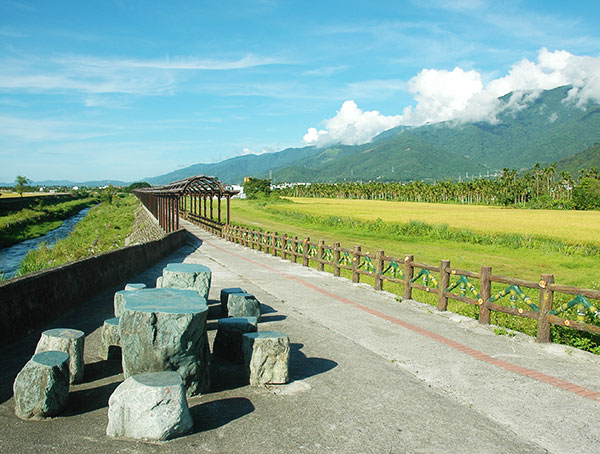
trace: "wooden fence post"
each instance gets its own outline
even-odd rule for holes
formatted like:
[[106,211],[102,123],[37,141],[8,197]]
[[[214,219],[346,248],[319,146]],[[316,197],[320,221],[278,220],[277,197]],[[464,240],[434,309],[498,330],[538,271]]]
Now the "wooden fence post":
[[540,284],[540,298],[537,331],[537,342],[546,343],[551,341],[551,325],[547,319],[547,314],[553,309],[553,299],[554,293],[548,286],[554,283],[554,274],[542,274]]
[[359,262],[360,260],[361,246],[359,246],[355,245],[354,247],[352,263],[352,282],[355,283],[359,283],[360,281],[360,275],[358,271]]
[[376,259],[375,286],[375,290],[382,290],[383,286],[383,277],[384,255],[384,251],[380,249],[377,253]]
[[286,233],[282,234],[281,247],[281,256],[283,259],[287,259],[286,247],[287,245],[287,240],[288,238]]
[[405,256],[404,263],[405,261],[404,280],[403,299],[412,299],[412,285],[411,281],[414,273],[414,269],[412,263],[414,259],[414,255],[410,254]]
[[334,242],[333,245],[333,262],[334,260],[333,268],[333,272],[334,276],[339,277],[340,275],[340,269],[339,265],[340,257],[340,243],[338,242]]
[[491,312],[488,306],[491,295],[491,285],[490,276],[492,272],[492,267],[488,266],[482,266],[480,274],[480,300],[478,301],[479,305],[479,315],[478,322],[481,324],[490,324]]
[[325,243],[324,240],[319,240],[318,245],[318,262],[317,260],[318,266],[318,270],[320,271],[324,271],[323,254],[324,256],[324,247]]
[[277,239],[276,241],[277,236],[277,232],[275,230],[272,235],[272,254],[273,256],[277,256],[277,250],[276,245]]
[[303,266],[307,267],[309,264],[309,258],[308,253],[310,238],[306,237],[303,242],[303,263],[302,261]]
[[298,237],[296,236],[294,236],[292,242],[292,259],[293,263],[297,263],[297,255]]
[[446,290],[449,286],[450,272],[449,273],[450,265],[450,260],[441,260],[440,269],[439,289],[437,309],[439,311],[447,311],[448,298],[445,294]]

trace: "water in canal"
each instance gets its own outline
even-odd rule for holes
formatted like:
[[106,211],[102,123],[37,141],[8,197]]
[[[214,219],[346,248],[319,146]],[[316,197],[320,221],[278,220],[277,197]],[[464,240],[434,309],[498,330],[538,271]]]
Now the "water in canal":
[[51,231],[40,237],[27,240],[4,249],[0,250],[0,271],[2,271],[5,279],[13,277],[16,273],[21,262],[29,251],[38,247],[44,241],[47,247],[52,248],[56,242],[67,237],[72,232],[75,227],[87,214],[90,208],[85,208],[75,215],[65,220],[61,226]]

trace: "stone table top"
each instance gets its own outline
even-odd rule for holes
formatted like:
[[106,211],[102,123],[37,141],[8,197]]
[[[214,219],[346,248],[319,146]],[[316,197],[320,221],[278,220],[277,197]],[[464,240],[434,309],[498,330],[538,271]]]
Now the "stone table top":
[[43,334],[49,337],[56,337],[70,339],[76,339],[84,336],[84,332],[79,330],[67,328],[57,328],[44,331]]
[[153,289],[143,289],[133,292],[128,292],[122,295],[125,301],[125,309],[133,311],[142,312],[181,314],[191,314],[204,312],[208,310],[207,300],[195,291],[169,288],[157,288]]
[[165,268],[165,270],[170,272],[185,273],[195,273],[206,272],[210,273],[212,271],[206,266],[198,264],[186,263],[169,263]]

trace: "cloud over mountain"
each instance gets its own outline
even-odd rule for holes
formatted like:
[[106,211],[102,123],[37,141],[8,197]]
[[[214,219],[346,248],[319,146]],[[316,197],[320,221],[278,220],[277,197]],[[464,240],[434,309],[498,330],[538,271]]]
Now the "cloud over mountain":
[[[514,64],[505,76],[491,80],[485,86],[481,73],[475,70],[465,70],[457,66],[453,70],[423,69],[408,82],[407,86],[415,101],[415,105],[405,107],[401,115],[385,116],[376,111],[364,112],[352,101],[346,101],[334,117],[324,121],[325,129],[309,128],[303,139],[306,144],[322,146],[338,143],[355,145],[368,142],[379,133],[399,125],[416,126],[444,121],[467,122],[479,121],[498,123],[498,113],[506,109],[519,110],[535,99],[541,90],[547,90],[566,85],[573,85],[565,100],[583,108],[589,100],[600,101],[600,57],[576,56],[564,50],[551,51],[542,47],[535,62],[525,59]],[[512,92],[513,96],[504,104],[497,98]]]

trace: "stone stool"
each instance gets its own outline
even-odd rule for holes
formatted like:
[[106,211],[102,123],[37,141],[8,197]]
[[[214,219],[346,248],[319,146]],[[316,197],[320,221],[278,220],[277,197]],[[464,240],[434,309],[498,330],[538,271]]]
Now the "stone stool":
[[157,279],[157,288],[172,288],[188,290],[196,290],[203,298],[208,298],[211,282],[212,273],[208,267],[199,264],[183,263],[170,263],[163,270],[162,278]]
[[263,332],[259,332],[243,334],[242,345],[246,370],[249,379],[250,385],[275,384],[280,384],[287,383],[289,376],[290,343],[287,335],[279,332],[267,331]]
[[69,356],[70,382],[75,383],[82,382],[84,375],[84,332],[79,330],[62,328],[48,330],[43,332],[36,348],[35,353],[47,351],[61,351],[66,352]]
[[67,404],[69,392],[69,356],[66,352],[58,351],[46,351],[34,355],[26,364],[16,377],[13,387],[15,402],[15,414],[22,419],[37,419],[58,414]]
[[246,293],[231,293],[228,298],[227,307],[227,312],[229,317],[256,317],[259,322],[261,317],[260,310],[260,303],[252,294]]
[[104,320],[101,336],[102,342],[102,357],[105,359],[112,359],[120,356],[120,340],[119,317]]
[[146,288],[146,285],[142,283],[127,283],[123,291],[117,291],[114,296],[114,311],[115,317],[120,317],[122,314],[124,306],[124,301],[123,296],[124,292],[141,290]]
[[227,307],[229,295],[236,293],[246,293],[244,289],[238,288],[225,288],[220,291],[220,295],[221,311],[223,317],[228,317],[228,311]]
[[257,317],[238,317],[236,318],[224,318],[218,320],[218,327],[213,346],[213,353],[217,356],[232,362],[240,364],[244,362],[242,348],[242,337],[244,333],[257,332]]
[[186,399],[185,390],[180,376],[176,372],[166,371],[135,375],[127,379],[117,387],[109,399],[107,435],[115,437],[127,437],[136,439],[157,440],[168,440],[189,433],[193,426],[193,422]]

